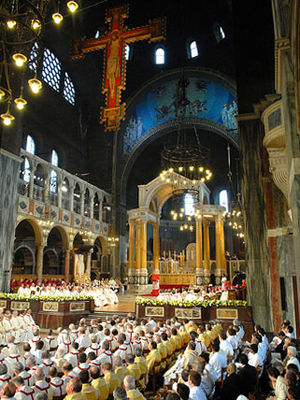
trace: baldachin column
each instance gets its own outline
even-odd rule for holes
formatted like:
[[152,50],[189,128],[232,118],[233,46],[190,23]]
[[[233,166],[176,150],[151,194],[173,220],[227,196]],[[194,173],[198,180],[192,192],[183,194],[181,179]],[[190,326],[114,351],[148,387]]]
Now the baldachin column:
[[220,285],[222,273],[226,275],[225,249],[224,228],[224,223],[221,215],[218,215],[216,220],[215,223],[215,232],[216,254],[216,283]]
[[154,269],[153,273],[155,274],[159,274],[159,227],[157,223],[156,223],[154,224],[153,225],[153,267]]
[[196,285],[201,285],[203,282],[203,245],[202,224],[202,218],[197,218],[196,221]]
[[42,282],[43,272],[43,253],[44,247],[41,243],[40,245],[37,245],[36,263],[36,270],[37,278],[39,282]]
[[209,222],[207,221],[203,221],[203,225],[204,245],[204,269],[203,273],[204,277],[204,283],[209,283],[210,281],[210,249],[209,230]]

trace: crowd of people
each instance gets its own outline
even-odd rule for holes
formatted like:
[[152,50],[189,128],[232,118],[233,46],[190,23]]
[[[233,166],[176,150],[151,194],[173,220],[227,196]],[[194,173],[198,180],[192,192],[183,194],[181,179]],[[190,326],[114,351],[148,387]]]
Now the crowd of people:
[[55,336],[51,329],[42,337],[39,327],[35,323],[29,310],[21,314],[1,310],[0,319],[0,330],[2,337],[0,359],[0,398],[23,400],[120,400],[144,400],[147,393],[158,393],[167,400],[240,400],[253,399],[259,395],[272,400],[299,400],[299,375],[300,367],[293,328],[287,320],[283,323],[282,330],[269,341],[263,328],[256,325],[249,341],[245,341],[245,331],[241,323],[236,320],[225,330],[221,323],[213,321],[204,325],[196,325],[193,320],[180,320],[175,317],[169,320],[162,321],[152,318],[137,320],[133,314],[129,313],[126,318],[115,317],[91,320],[87,325],[86,319],[81,319],[78,325],[70,324],[67,329],[59,328]]
[[116,304],[119,302],[117,294],[120,287],[115,279],[111,279],[95,280],[89,283],[81,284],[80,285],[73,282],[68,284],[61,279],[54,279],[48,280],[43,280],[43,282],[35,281],[26,279],[18,281],[12,280],[11,285],[11,291],[25,296],[34,295],[40,295],[50,297],[65,297],[83,295],[87,295],[92,296],[96,307],[102,307],[111,304]]

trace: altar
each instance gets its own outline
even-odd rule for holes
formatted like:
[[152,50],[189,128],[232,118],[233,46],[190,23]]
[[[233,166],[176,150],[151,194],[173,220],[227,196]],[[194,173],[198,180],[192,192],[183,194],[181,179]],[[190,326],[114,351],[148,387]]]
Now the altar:
[[67,328],[70,323],[78,323],[80,319],[88,316],[92,312],[94,312],[94,299],[85,299],[75,298],[71,300],[47,299],[44,300],[31,298],[28,295],[27,298],[21,298],[21,296],[7,294],[4,298],[0,294],[0,307],[8,310],[22,312],[27,309],[31,309],[32,315],[35,322],[42,328],[48,329],[51,328],[56,329],[60,327]]
[[180,320],[191,319],[197,324],[204,324],[212,320],[218,320],[222,325],[225,330],[232,324],[235,319],[240,321],[245,331],[245,340],[250,340],[253,329],[252,308],[248,306],[246,301],[240,300],[229,300],[225,301],[217,300],[189,301],[163,300],[159,300],[151,298],[141,297],[137,297],[135,307],[135,311],[137,318],[147,318],[152,317],[156,320],[164,320],[176,317]]
[[165,286],[169,286],[174,288],[179,287],[185,286],[187,287],[195,285],[195,274],[184,273],[178,274],[175,273],[171,274],[161,274],[159,275],[160,279],[160,285],[161,287]]

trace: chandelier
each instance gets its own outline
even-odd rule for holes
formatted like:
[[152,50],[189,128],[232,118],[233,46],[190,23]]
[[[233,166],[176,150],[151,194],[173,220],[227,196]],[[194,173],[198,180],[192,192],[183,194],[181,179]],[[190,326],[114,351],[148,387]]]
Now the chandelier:
[[244,225],[243,220],[242,207],[240,197],[240,193],[238,193],[237,196],[237,200],[235,201],[231,201],[230,204],[230,209],[225,215],[225,223],[230,227],[231,227],[238,237],[243,238],[244,236]]
[[[235,200],[229,201],[229,211],[224,214],[225,220],[225,224],[232,229],[235,234],[242,239],[244,236],[244,223],[243,216],[241,199],[241,195],[238,191],[236,192],[233,185],[232,178],[231,164],[230,147],[229,143],[227,147],[228,167],[228,174],[229,192],[231,192],[232,196]],[[236,167],[238,173],[238,164]],[[237,177],[237,185],[238,183],[238,175]]]
[[[16,110],[23,110],[28,101],[24,98],[24,87],[25,71],[31,71],[35,75],[27,80],[28,86],[32,93],[36,94],[42,89],[42,83],[37,77],[37,68],[34,67],[40,58],[41,41],[45,31],[46,18],[49,5],[53,4],[55,11],[52,16],[53,21],[58,24],[63,20],[63,16],[59,13],[59,2],[52,0],[0,0],[0,63],[0,102],[5,105],[5,112],[0,115],[0,117],[5,125],[10,125],[15,118],[11,110],[12,103],[14,103]],[[70,12],[75,12],[78,7],[78,3],[72,0],[67,2],[67,6]],[[36,52],[32,52],[34,44]]]

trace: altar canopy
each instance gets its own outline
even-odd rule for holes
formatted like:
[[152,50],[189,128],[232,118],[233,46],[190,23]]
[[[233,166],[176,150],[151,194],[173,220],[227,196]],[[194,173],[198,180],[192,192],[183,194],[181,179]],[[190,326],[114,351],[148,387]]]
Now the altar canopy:
[[[164,178],[158,177],[145,185],[139,185],[139,208],[128,211],[129,233],[128,276],[129,285],[144,285],[148,283],[147,255],[147,224],[151,224],[153,228],[153,274],[159,274],[162,284],[187,285],[201,285],[210,283],[211,267],[209,227],[214,221],[215,227],[216,259],[215,275],[216,279],[216,284],[220,284],[222,274],[226,274],[224,232],[224,206],[203,204],[204,198],[209,198],[209,190],[204,182],[190,180],[183,176],[172,171],[168,171]],[[159,247],[159,231],[160,213],[165,202],[172,197],[174,189],[188,189],[198,189],[199,195],[198,213],[195,217],[195,263],[190,262],[192,250],[188,249],[189,255],[188,259],[184,250],[178,254],[165,254],[161,258]]]

